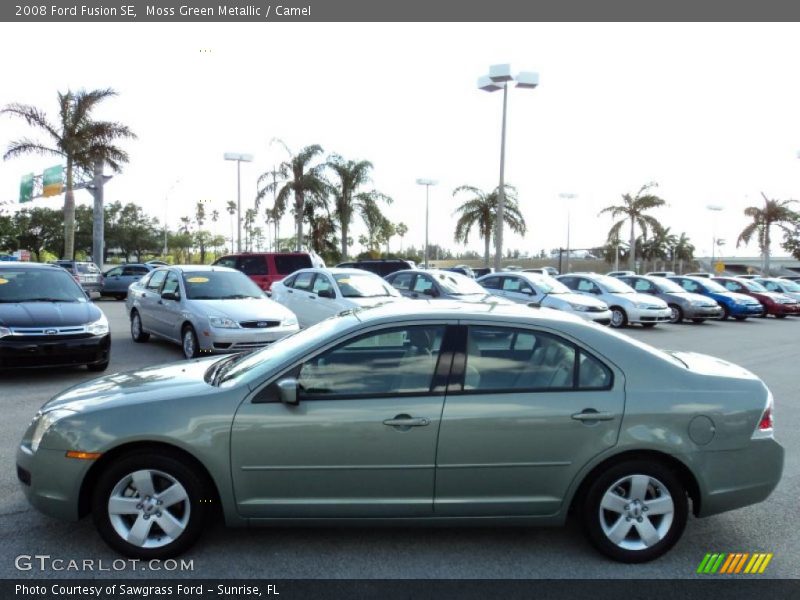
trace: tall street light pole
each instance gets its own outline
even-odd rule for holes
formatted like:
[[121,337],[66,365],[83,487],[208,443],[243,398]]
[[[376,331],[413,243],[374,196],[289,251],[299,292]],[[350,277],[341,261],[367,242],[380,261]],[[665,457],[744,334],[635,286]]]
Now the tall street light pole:
[[241,237],[241,194],[240,171],[240,166],[242,162],[253,162],[253,154],[231,153],[224,153],[224,160],[237,161],[237,252],[242,252]]
[[568,201],[576,198],[578,194],[570,193],[562,193],[558,196],[563,200],[567,200],[567,239],[566,243],[567,265],[567,272],[571,272],[570,261],[571,256],[570,243],[570,204]]
[[428,243],[429,209],[429,190],[431,186],[437,185],[438,180],[420,178],[415,181],[419,185],[424,185],[426,189],[425,224],[425,234],[424,257],[424,267],[428,269]]
[[508,84],[516,80],[516,88],[531,89],[538,87],[539,77],[536,72],[520,72],[516,78],[512,77],[510,65],[506,64],[490,66],[489,75],[480,77],[478,81],[478,88],[488,92],[503,90],[503,104],[501,134],[500,170],[498,194],[498,202],[495,227],[495,252],[494,267],[496,271],[500,270],[502,257],[505,199],[505,184],[504,179],[505,157],[506,124],[507,118],[507,98]]
[[[712,242],[711,265],[711,271],[714,272],[716,271],[715,266],[715,249],[717,244],[716,235],[716,219],[712,219]],[[723,206],[719,205],[710,204],[706,206],[707,210],[715,212],[719,212],[723,210]]]
[[168,216],[167,212],[168,208],[168,199],[170,194],[174,189],[180,182],[180,178],[176,179],[168,190],[165,195],[164,212],[164,238],[163,257],[166,258],[168,251],[168,241],[167,237],[168,231]]

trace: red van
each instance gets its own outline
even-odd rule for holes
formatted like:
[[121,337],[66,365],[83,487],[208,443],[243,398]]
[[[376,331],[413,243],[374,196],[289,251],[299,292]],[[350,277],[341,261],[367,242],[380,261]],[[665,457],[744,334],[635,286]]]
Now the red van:
[[317,267],[321,259],[307,252],[285,253],[265,252],[263,253],[245,253],[226,255],[216,260],[213,264],[237,269],[249,276],[262,290],[269,291],[273,283],[282,279],[299,269]]

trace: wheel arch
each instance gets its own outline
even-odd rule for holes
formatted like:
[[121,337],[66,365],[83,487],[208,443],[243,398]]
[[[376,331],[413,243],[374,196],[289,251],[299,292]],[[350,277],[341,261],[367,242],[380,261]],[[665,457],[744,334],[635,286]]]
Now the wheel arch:
[[692,513],[696,516],[700,513],[702,496],[698,482],[690,468],[683,462],[674,456],[657,450],[643,449],[639,450],[628,450],[606,458],[592,468],[581,480],[570,500],[568,512],[573,513],[578,509],[580,504],[584,499],[591,484],[603,471],[617,464],[631,460],[651,460],[656,461],[672,470],[686,490],[691,500],[692,506]]
[[116,459],[129,454],[152,452],[170,455],[185,461],[197,472],[204,481],[209,495],[207,499],[212,505],[212,512],[215,518],[222,515],[221,496],[216,482],[204,464],[196,457],[184,449],[168,443],[151,441],[139,441],[122,444],[104,453],[89,469],[81,484],[78,505],[78,518],[86,517],[91,511],[91,499],[92,493],[103,470]]

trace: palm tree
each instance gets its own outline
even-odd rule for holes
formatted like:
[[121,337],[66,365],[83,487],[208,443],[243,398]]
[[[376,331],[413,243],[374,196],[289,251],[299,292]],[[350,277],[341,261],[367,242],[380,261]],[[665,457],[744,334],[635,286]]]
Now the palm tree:
[[399,222],[395,227],[396,234],[401,238],[400,252],[403,253],[403,239],[405,235],[406,235],[408,231],[408,227],[405,223]]
[[237,211],[237,203],[234,201],[228,201],[226,205],[226,209],[230,216],[231,226],[231,253],[234,253],[235,230],[233,216]]
[[[454,240],[467,245],[470,232],[474,226],[478,226],[478,236],[484,240],[484,266],[489,267],[491,235],[495,230],[499,186],[489,194],[473,186],[464,185],[457,188],[453,191],[453,197],[462,192],[470,193],[472,197],[459,206],[453,214],[461,214],[456,224]],[[516,189],[510,185],[505,185],[505,197],[503,221],[511,230],[520,235],[525,235],[527,228],[517,202]]]
[[74,185],[76,167],[85,171],[102,169],[106,163],[115,173],[119,173],[123,164],[128,163],[128,154],[113,143],[122,138],[135,139],[135,134],[126,126],[116,122],[92,120],[92,112],[102,100],[118,95],[112,88],[96,90],[58,93],[59,117],[57,122],[51,122],[43,111],[34,106],[16,103],[8,104],[0,113],[17,116],[46,134],[47,142],[42,142],[27,138],[11,141],[4,155],[4,160],[28,154],[62,157],[66,162],[66,178],[64,206],[64,259],[74,259],[75,214]]
[[623,204],[610,206],[602,210],[599,214],[610,213],[613,218],[624,217],[612,226],[608,235],[608,239],[618,238],[620,230],[626,221],[630,221],[630,229],[629,266],[630,270],[635,270],[636,243],[635,226],[638,225],[645,237],[649,228],[655,230],[660,227],[659,222],[653,217],[644,213],[647,211],[665,204],[664,200],[655,195],[647,193],[651,188],[658,186],[654,181],[641,187],[634,197],[629,194],[623,194]]
[[214,225],[213,230],[214,251],[215,259],[218,255],[218,245],[216,242],[218,237],[217,232],[216,224],[219,220],[220,216],[219,210],[214,209],[211,214],[211,220]]
[[354,211],[363,212],[366,204],[380,200],[384,200],[388,203],[392,202],[391,198],[374,192],[364,193],[359,193],[358,189],[370,182],[370,170],[374,167],[370,161],[347,161],[338,155],[332,155],[328,160],[327,165],[334,173],[339,181],[332,188],[335,201],[335,209],[334,214],[338,221],[341,232],[341,252],[343,261],[347,256],[347,244],[349,228]]
[[265,172],[258,178],[258,186],[272,178],[272,182],[267,183],[258,193],[257,197],[261,199],[269,192],[277,191],[274,208],[280,214],[284,214],[290,195],[294,195],[294,212],[296,223],[296,250],[301,251],[303,240],[303,223],[306,213],[305,209],[306,197],[313,198],[327,195],[330,186],[323,176],[324,163],[311,166],[311,162],[319,155],[323,153],[321,146],[315,144],[304,148],[295,156],[282,141],[276,140],[286,149],[290,156],[289,160],[283,162],[279,165],[276,178],[273,172]]
[[764,200],[764,208],[753,206],[744,209],[744,214],[753,220],[737,237],[737,248],[742,244],[749,244],[754,234],[758,234],[758,241],[763,257],[763,271],[768,277],[770,264],[771,228],[775,224],[785,233],[791,234],[794,225],[800,218],[800,214],[790,209],[789,205],[796,202],[795,200],[769,200],[763,192],[761,194]]
[[681,233],[677,240],[673,249],[673,272],[675,269],[675,260],[677,259],[679,263],[679,273],[682,274],[684,261],[693,261],[695,248],[690,242],[685,233]]

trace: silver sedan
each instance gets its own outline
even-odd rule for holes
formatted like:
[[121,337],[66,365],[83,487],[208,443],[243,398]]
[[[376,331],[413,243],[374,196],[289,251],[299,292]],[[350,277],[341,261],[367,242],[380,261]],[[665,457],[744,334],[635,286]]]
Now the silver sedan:
[[156,269],[129,288],[126,304],[131,324],[131,335],[135,342],[146,342],[152,334],[180,343],[186,358],[192,358],[204,353],[221,353],[245,351],[265,346],[299,330],[297,318],[290,310],[271,300],[244,274],[236,270],[217,266],[191,265]]

